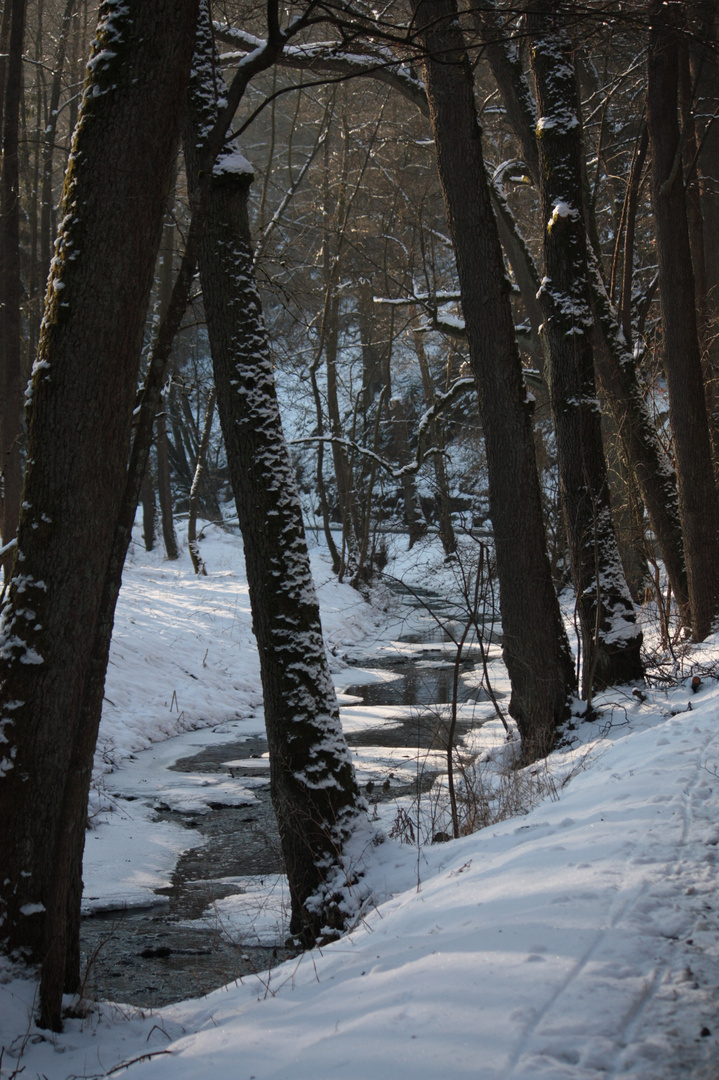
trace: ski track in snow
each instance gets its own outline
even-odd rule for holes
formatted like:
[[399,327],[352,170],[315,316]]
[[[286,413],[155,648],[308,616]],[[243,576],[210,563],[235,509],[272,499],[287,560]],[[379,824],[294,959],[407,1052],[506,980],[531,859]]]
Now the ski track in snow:
[[[697,886],[691,879],[698,863],[683,859],[684,850],[702,844],[701,837],[692,837],[692,828],[698,815],[698,828],[703,828],[701,810],[707,794],[701,791],[706,781],[709,749],[717,744],[719,733],[705,736],[690,776],[676,799],[681,809],[681,833],[662,861],[655,862],[655,844],[626,842],[628,863],[653,865],[652,873],[637,886],[627,888],[624,875],[606,925],[600,928],[587,949],[528,1025],[508,1060],[506,1078],[515,1080],[564,1075],[575,1078],[596,1076],[595,1068],[609,1080],[629,1075],[648,1077],[694,1075],[690,1048],[683,1044],[677,1058],[661,1064],[660,1059],[667,1047],[657,1045],[656,1056],[650,1052],[645,1072],[641,1062],[642,1054],[652,1050],[651,1040],[656,1031],[668,1032],[675,1011],[670,994],[657,1001],[662,989],[676,977],[671,955],[673,942],[691,937],[692,927],[690,912],[671,933],[658,928],[651,936],[650,947],[660,944],[655,962],[617,1019],[613,1050],[605,1064],[600,1046],[596,1058],[584,1032],[568,1038],[568,1018],[576,1001],[590,1001],[601,967],[616,965],[616,937],[636,935],[643,918],[658,908],[660,898],[664,909]],[[719,895],[719,876],[714,872],[714,896]],[[705,1076],[719,1077],[719,1062]],[[675,741],[683,742],[680,729],[675,729]],[[640,1033],[641,1023],[649,1025],[646,1032]]]

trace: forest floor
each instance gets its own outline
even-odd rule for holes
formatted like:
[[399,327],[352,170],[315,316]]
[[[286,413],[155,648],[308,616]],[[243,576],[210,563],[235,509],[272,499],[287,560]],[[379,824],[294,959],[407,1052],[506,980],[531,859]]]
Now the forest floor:
[[[474,707],[483,725],[464,738],[465,761],[476,755],[462,812],[479,816],[489,807],[503,810],[489,826],[449,843],[422,843],[448,826],[443,783],[421,800],[407,796],[377,805],[376,814],[392,839],[357,855],[372,897],[357,928],[341,941],[236,981],[204,997],[154,1009],[81,1001],[61,1036],[40,1032],[33,1021],[36,984],[0,968],[0,1077],[55,1080],[129,1074],[145,1080],[280,1080],[455,1080],[582,1080],[610,1078],[719,1080],[719,637],[699,647],[676,646],[674,658],[654,654],[646,688],[617,688],[595,699],[596,719],[578,723],[547,763],[519,773],[507,768],[514,748],[485,698]],[[210,807],[252,802],[264,777],[178,773],[171,768],[178,757],[209,744],[262,735],[262,704],[240,541],[212,531],[202,546],[209,577],[194,578],[186,553],[175,565],[135,548],[124,575],[107,683],[84,870],[86,911],[156,904],[188,842],[188,830],[172,820],[172,813],[204,815]],[[390,678],[381,662],[420,617],[380,588],[369,605],[347,586],[337,584],[318,553],[313,558],[327,643],[347,727],[372,730],[378,714],[345,693],[359,679],[350,662],[365,665],[364,682]],[[264,876],[212,904],[209,913],[232,942],[283,934],[282,882]],[[448,594],[456,575],[431,542],[410,553],[395,551],[388,569],[414,586]],[[355,752],[363,788],[395,779],[409,764],[373,754],[369,743]],[[489,648],[494,689],[507,690],[496,647]],[[400,705],[380,709],[387,722],[401,722]]]

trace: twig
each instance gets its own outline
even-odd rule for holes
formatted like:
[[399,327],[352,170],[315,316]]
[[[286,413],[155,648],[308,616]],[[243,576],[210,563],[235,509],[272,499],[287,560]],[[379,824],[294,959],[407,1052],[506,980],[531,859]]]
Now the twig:
[[109,1076],[128,1068],[137,1063],[151,1059],[157,1056],[166,1055],[170,1055],[174,1052],[168,1049],[155,1051],[146,1053],[129,1060],[121,1063],[108,1070],[105,1075]]

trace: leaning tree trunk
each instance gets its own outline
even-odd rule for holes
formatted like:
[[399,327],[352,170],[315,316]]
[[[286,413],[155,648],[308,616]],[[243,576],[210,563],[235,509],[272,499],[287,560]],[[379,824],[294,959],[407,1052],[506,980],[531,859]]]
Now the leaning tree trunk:
[[698,642],[706,638],[719,611],[719,554],[717,543],[719,524],[719,506],[713,477],[711,448],[697,328],[695,294],[681,158],[681,136],[677,117],[680,32],[669,20],[675,14],[657,0],[649,6],[654,22],[651,34],[648,66],[647,117],[652,157],[651,178],[660,289],[664,363],[668,385],[670,423],[674,442],[680,513],[682,521],[693,639]]
[[[65,960],[66,875],[60,873],[65,851],[85,819],[63,812],[74,800],[68,782],[78,731],[78,718],[124,483],[145,318],[188,77],[197,0],[159,0],[150,6],[141,0],[108,0],[103,4],[63,194],[62,219],[32,383],[27,470],[16,560],[3,609],[0,661],[3,742],[0,763],[0,851],[4,949],[23,949],[30,960],[42,960],[41,1022],[59,1029]],[[85,768],[91,768],[94,744],[86,747]]]
[[455,0],[414,0],[415,19],[425,50],[424,73],[439,170],[455,252],[473,372],[476,382],[488,464],[490,505],[499,576],[504,655],[512,686],[510,713],[516,718],[522,737],[524,759],[528,761],[547,753],[554,743],[557,725],[567,716],[568,700],[575,687],[574,669],[551,578],[532,432],[531,407],[526,395],[514,332],[508,285],[485,170],[479,125],[473,94],[473,76],[459,25]]
[[539,115],[537,124],[540,186],[543,221],[545,275],[539,295],[545,317],[544,328],[548,344],[550,398],[557,444],[560,494],[581,631],[583,654],[583,695],[589,697],[593,688],[643,677],[644,671],[640,653],[642,638],[622,566],[612,521],[594,371],[591,299],[583,199],[582,141],[576,82],[568,35],[553,25],[552,4],[538,0],[527,17]]
[[200,168],[203,134],[214,125],[216,113],[212,32],[207,9],[203,2],[196,46],[185,150],[192,204],[201,210],[204,227],[198,262],[213,362],[219,413],[243,539],[255,634],[259,652],[270,760],[271,794],[277,817],[292,902],[291,932],[308,943],[344,928],[349,914],[347,890],[351,889],[346,844],[362,819],[352,763],[340,726],[338,705],[328,668],[292,466],[282,432],[268,343],[254,277],[248,215],[251,168],[239,153],[223,152],[212,169]]
[[124,484],[124,492],[115,528],[112,548],[105,576],[88,673],[84,683],[82,701],[66,790],[65,819],[75,824],[57,860],[55,881],[62,881],[66,873],[69,878],[67,904],[65,990],[74,994],[80,990],[80,931],[83,858],[87,804],[92,772],[92,756],[101,720],[105,677],[109,656],[115,610],[122,580],[122,572],[131,538],[136,511],[151,449],[153,427],[160,403],[172,346],[191,298],[199,224],[193,217],[188,233],[185,251],[169,304],[159,325],[135,418],[133,437]]

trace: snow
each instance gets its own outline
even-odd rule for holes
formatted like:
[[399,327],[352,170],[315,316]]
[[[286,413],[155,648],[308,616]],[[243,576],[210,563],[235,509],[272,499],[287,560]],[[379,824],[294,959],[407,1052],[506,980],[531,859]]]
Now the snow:
[[[0,968],[0,1076],[54,1080],[122,1074],[144,1080],[271,1080],[397,1079],[586,1080],[604,1078],[716,1080],[719,1075],[719,725],[718,638],[688,652],[677,683],[664,690],[650,684],[640,697],[618,688],[596,697],[597,721],[579,723],[568,744],[544,764],[514,776],[532,794],[524,813],[452,842],[423,846],[391,840],[357,853],[374,898],[354,932],[331,945],[192,1001],[149,1012],[122,1005],[90,1005],[58,1035],[38,1031],[33,1022],[36,983]],[[259,676],[239,540],[209,529],[202,545],[209,576],[195,579],[186,553],[173,565],[136,549],[124,573],[95,772],[94,826],[87,835],[86,907],[149,901],[188,842],[188,832],[154,819],[157,802],[203,813],[209,802],[252,797],[267,777],[266,759],[255,759],[256,776],[234,779],[230,769],[250,760],[226,755],[227,776],[173,772],[171,763],[209,742],[221,745],[263,729]],[[339,688],[389,677],[371,663],[396,648],[401,614],[387,597],[368,606],[350,587],[337,585],[317,552],[312,558],[334,677]],[[275,940],[286,919],[286,882],[278,876],[227,880],[245,891],[218,901],[205,915],[233,940],[250,930],[261,943]],[[427,544],[395,555],[392,572],[442,591],[453,575]],[[353,754],[361,784],[417,767],[398,750],[364,745]],[[352,707],[344,694],[342,720],[365,729],[401,722],[403,707]],[[500,757],[508,751],[501,725],[496,719],[474,732],[475,749]],[[696,694],[689,683],[696,671],[703,677]],[[362,656],[364,670],[347,667]]]
[[254,169],[252,165],[242,153],[238,150],[233,150],[219,157],[213,167],[213,175],[217,177],[230,174],[243,175],[251,177],[254,175]]

